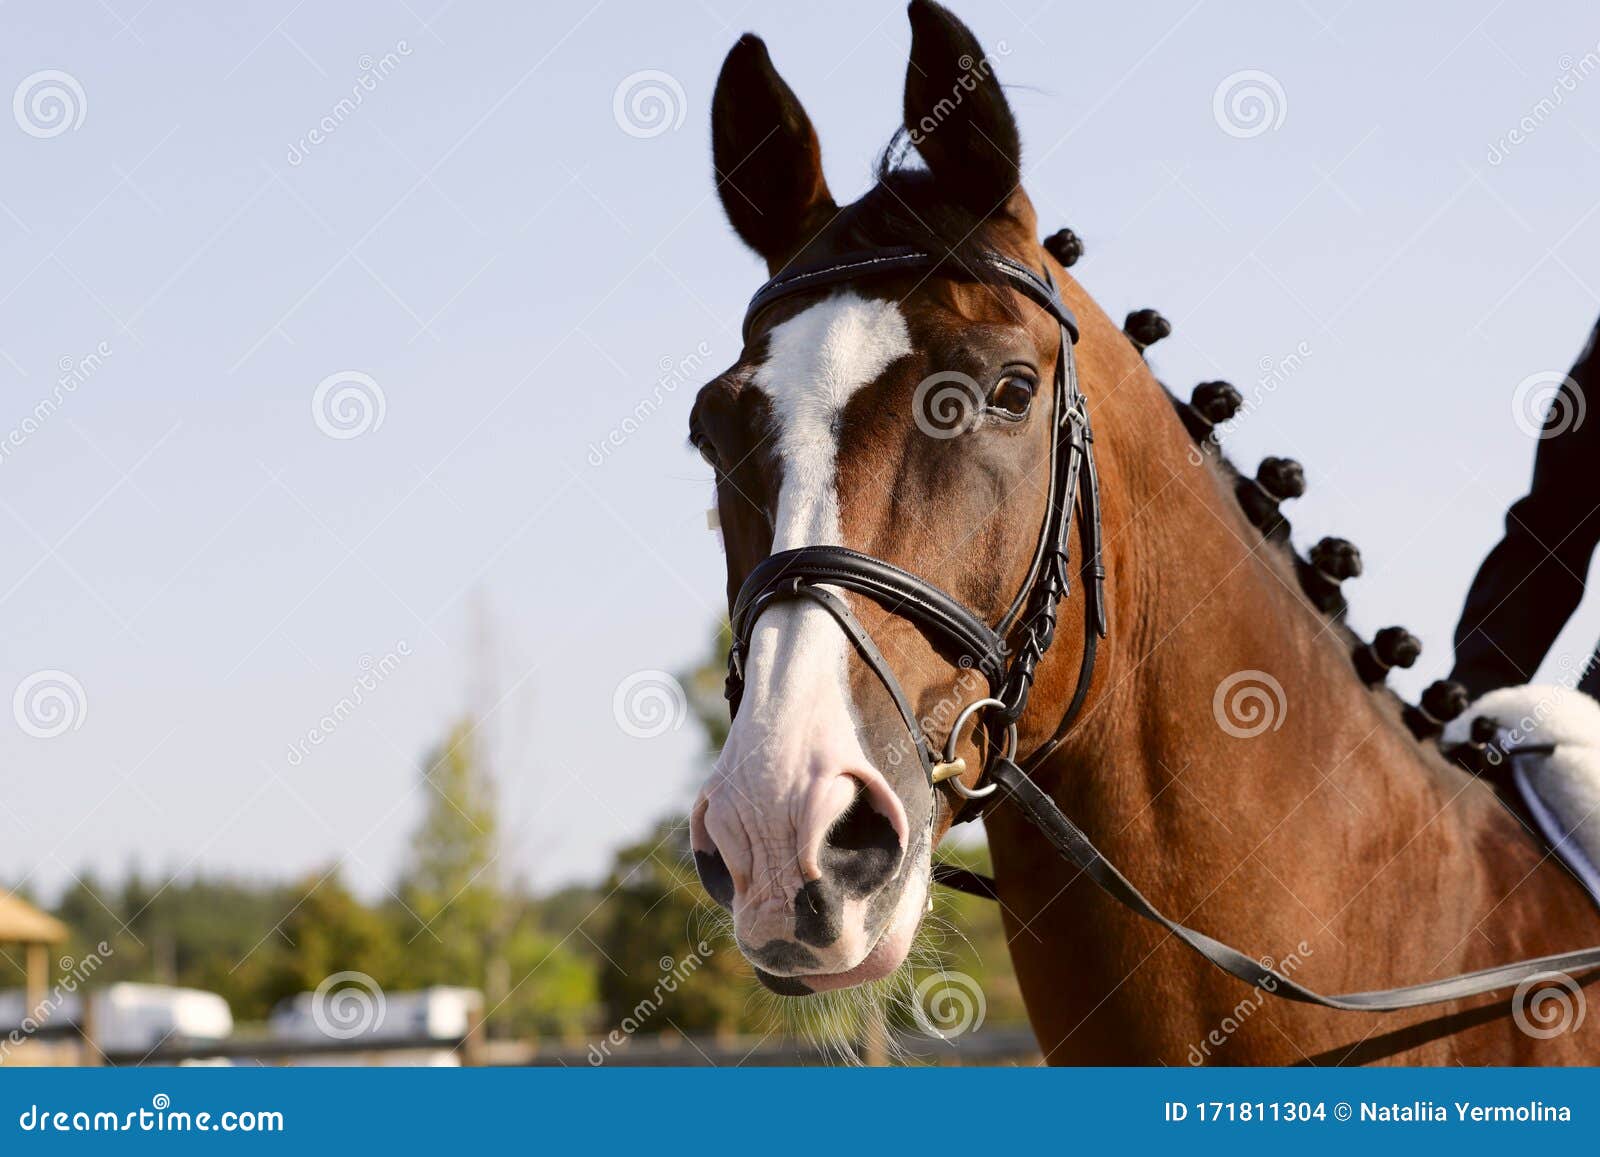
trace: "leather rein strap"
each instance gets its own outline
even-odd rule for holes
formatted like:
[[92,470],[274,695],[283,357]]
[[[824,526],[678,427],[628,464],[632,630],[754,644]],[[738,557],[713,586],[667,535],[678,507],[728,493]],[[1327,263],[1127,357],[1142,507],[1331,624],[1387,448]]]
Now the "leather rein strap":
[[[1092,677],[1098,641],[1107,632],[1099,493],[1086,400],[1079,389],[1073,348],[1080,330],[1047,270],[1043,276],[1002,254],[982,256],[984,267],[1054,316],[1062,333],[1055,377],[1050,499],[1030,573],[999,626],[991,627],[952,596],[920,577],[872,556],[837,546],[809,546],[775,553],[749,572],[729,616],[732,633],[726,695],[736,714],[744,686],[744,663],[759,616],[778,600],[807,599],[830,614],[890,694],[933,788],[935,750],[891,666],[845,600],[828,587],[860,594],[921,629],[947,658],[983,674],[999,706],[989,708],[989,734],[1014,726],[1026,707],[1037,666],[1053,641],[1059,605],[1069,592],[1069,535],[1075,508],[1083,507],[1078,531],[1084,557],[1079,569],[1085,592],[1084,644],[1076,690],[1055,733],[1020,765],[991,741],[983,775],[1010,800],[1064,858],[1121,905],[1158,925],[1225,972],[1252,986],[1290,1000],[1344,1011],[1385,1012],[1455,1001],[1494,992],[1552,972],[1581,973],[1600,967],[1600,946],[1531,959],[1414,985],[1331,996],[1317,993],[1236,949],[1163,914],[1109,861],[1028,775],[1063,742],[1084,703]],[[947,262],[929,253],[910,248],[876,250],[781,274],[762,287],[751,300],[742,329],[747,342],[756,318],[771,305],[790,296],[883,275],[933,272]],[[992,879],[952,865],[934,865],[934,881],[989,899],[999,899]],[[983,811],[968,804],[958,810],[956,823],[975,818]]]
[[1311,990],[1232,947],[1163,914],[1093,844],[1019,766],[1002,758],[991,763],[989,774],[1064,859],[1069,861],[1106,893],[1138,915],[1157,924],[1225,972],[1264,991],[1289,1000],[1345,1011],[1387,1012],[1455,1001],[1511,987],[1531,978],[1556,972],[1577,973],[1600,967],[1600,946],[1535,958],[1414,985],[1329,996]]

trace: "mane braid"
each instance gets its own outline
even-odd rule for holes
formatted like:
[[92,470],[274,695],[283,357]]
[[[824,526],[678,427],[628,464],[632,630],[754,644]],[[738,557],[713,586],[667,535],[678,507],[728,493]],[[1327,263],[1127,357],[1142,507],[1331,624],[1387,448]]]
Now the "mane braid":
[[[1306,599],[1309,609],[1319,617],[1327,620],[1335,637],[1344,643],[1347,657],[1368,643],[1348,623],[1345,618],[1323,614]],[[1204,455],[1226,485],[1229,495],[1233,494],[1236,485],[1242,479],[1253,479],[1252,475],[1246,475],[1236,467],[1221,448],[1220,443],[1213,441],[1214,452]],[[1368,686],[1369,690],[1394,708],[1393,722],[1404,728],[1400,713],[1409,705],[1386,683]],[[1274,552],[1290,566],[1291,572],[1299,557],[1291,541],[1286,538],[1276,539],[1262,534],[1267,549]],[[1165,384],[1161,384],[1176,408],[1183,404]],[[1299,590],[1298,583],[1292,589]]]

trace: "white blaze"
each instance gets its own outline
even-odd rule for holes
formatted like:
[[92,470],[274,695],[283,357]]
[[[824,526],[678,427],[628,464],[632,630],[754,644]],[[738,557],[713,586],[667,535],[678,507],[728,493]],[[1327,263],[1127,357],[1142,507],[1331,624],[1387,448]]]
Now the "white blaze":
[[837,486],[838,425],[848,401],[861,389],[875,381],[894,360],[911,352],[908,330],[895,302],[863,299],[850,291],[811,307],[775,328],[770,334],[767,359],[753,374],[752,383],[771,400],[783,473],[776,519],[774,552],[809,545],[842,545]]
[[[752,883],[758,892],[787,886],[796,850],[785,846],[780,834],[792,831],[814,777],[868,764],[859,744],[847,679],[848,642],[836,623],[818,606],[801,600],[776,603],[759,619],[746,660],[744,699],[722,756],[719,777],[738,777],[748,797],[773,801],[767,832],[750,832]],[[752,374],[752,384],[770,399],[782,476],[774,529],[774,552],[809,545],[842,545],[837,463],[839,427],[846,405],[857,392],[874,382],[892,362],[912,351],[905,319],[894,302],[868,299],[847,291],[812,306],[771,330],[766,360]],[[739,837],[713,831],[713,838]]]

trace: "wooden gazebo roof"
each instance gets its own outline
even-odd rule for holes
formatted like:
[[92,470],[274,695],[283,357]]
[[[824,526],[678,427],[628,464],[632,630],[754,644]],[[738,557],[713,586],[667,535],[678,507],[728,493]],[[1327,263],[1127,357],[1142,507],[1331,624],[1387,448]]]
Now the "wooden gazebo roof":
[[63,923],[10,893],[0,891],[0,943],[53,944],[66,940],[69,932]]

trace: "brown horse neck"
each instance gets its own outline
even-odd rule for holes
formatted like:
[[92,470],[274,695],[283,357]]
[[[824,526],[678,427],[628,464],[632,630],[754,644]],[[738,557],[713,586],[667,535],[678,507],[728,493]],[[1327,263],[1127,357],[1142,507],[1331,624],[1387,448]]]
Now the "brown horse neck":
[[[1477,781],[1412,736],[1403,724],[1396,696],[1364,685],[1351,662],[1349,634],[1312,606],[1299,587],[1288,550],[1267,541],[1245,518],[1212,454],[1201,455],[1174,413],[1171,401],[1144,361],[1099,307],[1074,282],[1066,291],[1085,328],[1079,355],[1081,379],[1093,413],[1104,517],[1111,627],[1083,721],[1057,765],[1103,764],[1112,748],[1128,758],[1124,766],[1148,769],[1152,760],[1207,765],[1198,771],[1235,791],[1250,791],[1248,765],[1271,766],[1270,791],[1281,796],[1297,782],[1324,783],[1333,761],[1360,766],[1365,783],[1381,782],[1388,803],[1437,807],[1440,800],[1478,791]],[[1053,684],[1066,684],[1077,655],[1061,655],[1051,673]],[[1232,678],[1239,692],[1264,691],[1235,706],[1217,688]],[[1152,795],[1179,773],[1174,765],[1149,777]],[[1257,735],[1255,717],[1235,717],[1259,704],[1271,720]],[[1077,595],[1062,614],[1064,624],[1082,614]],[[1307,756],[1327,753],[1320,772]]]
[[[1600,932],[1589,898],[1483,784],[1410,736],[1394,695],[1366,688],[1351,665],[1349,639],[1303,596],[1288,557],[1246,521],[1219,469],[1201,464],[1163,389],[1110,319],[1073,283],[1067,294],[1084,327],[1079,369],[1093,415],[1103,500],[1111,623],[1091,696],[1074,734],[1037,774],[1068,814],[1167,912],[1253,954],[1282,956],[1305,944],[1314,955],[1300,979],[1326,992],[1389,986],[1595,942]],[[1079,1015],[1112,1025],[1082,1040],[1110,1042],[1163,1032],[1162,1022],[1132,1011],[1116,1023],[1121,996],[1098,1003],[1159,947],[1186,987],[1190,1020],[1200,1023],[1247,990],[1079,883],[1015,817],[997,814],[989,823],[997,876],[1014,928],[1013,953],[1025,987],[1069,951],[1084,998],[1048,997],[1076,1010],[1039,1028],[1041,1039]],[[1042,673],[1035,703],[1064,702],[1076,673],[1076,653],[1057,655]],[[1296,1008],[1287,1013],[1333,1035],[1358,1021]],[[1170,1034],[1143,1043],[1160,1054],[1176,1042]],[[1063,626],[1083,613],[1077,591]],[[1255,1058],[1286,1059],[1265,1042]]]

